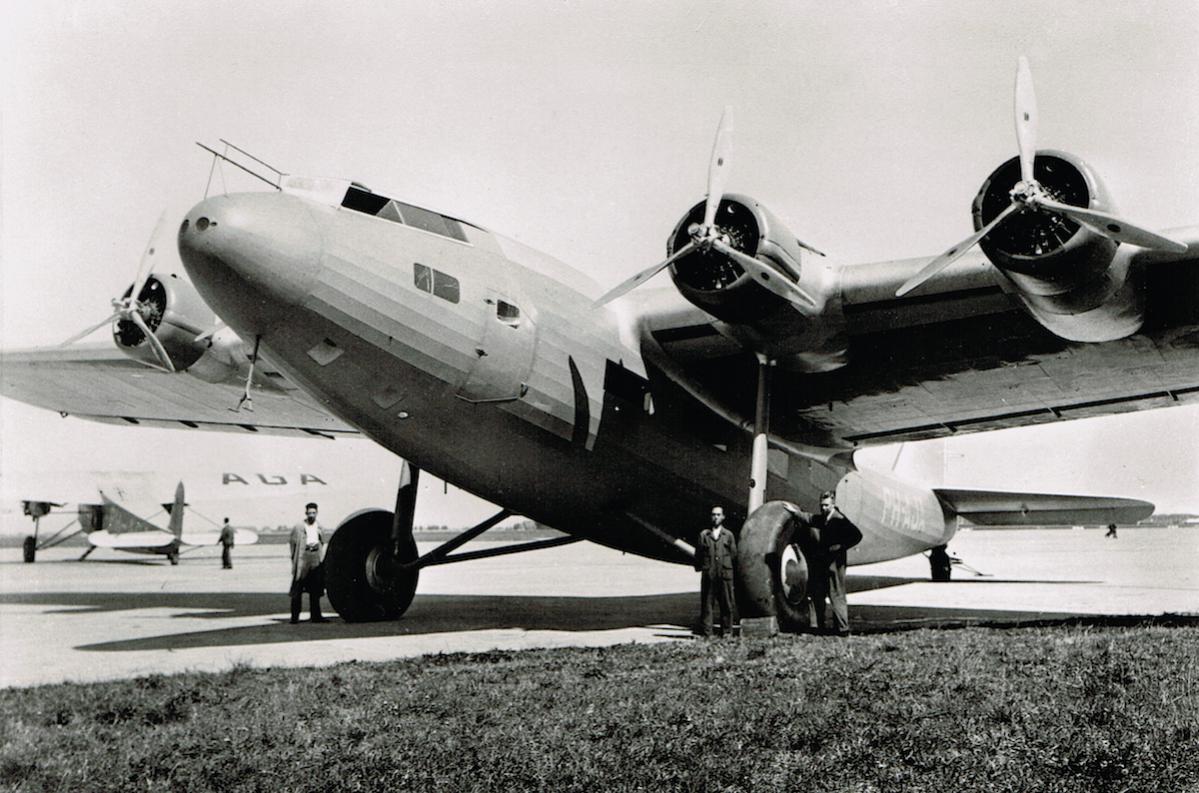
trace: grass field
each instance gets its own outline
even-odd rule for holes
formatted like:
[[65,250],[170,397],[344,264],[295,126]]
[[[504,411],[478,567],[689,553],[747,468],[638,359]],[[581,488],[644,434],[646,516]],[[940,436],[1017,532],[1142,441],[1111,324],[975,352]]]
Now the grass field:
[[307,670],[236,670],[218,675],[155,676],[127,682],[0,690],[0,785],[10,790],[493,790],[1132,791],[1199,791],[1199,633],[1193,623],[1180,625],[1068,626],[1010,629],[925,630],[837,639],[798,637],[425,657],[376,665],[350,664]]

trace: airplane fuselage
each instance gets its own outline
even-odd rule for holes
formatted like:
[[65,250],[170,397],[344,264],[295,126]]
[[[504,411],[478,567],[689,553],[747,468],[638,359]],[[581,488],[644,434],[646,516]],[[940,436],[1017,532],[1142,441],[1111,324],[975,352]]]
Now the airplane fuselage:
[[[748,437],[732,426],[724,437],[700,439],[687,423],[685,412],[654,402],[646,367],[617,309],[595,310],[588,279],[552,258],[469,224],[453,221],[452,234],[428,231],[370,214],[276,193],[213,197],[191,210],[179,243],[190,274],[207,301],[245,338],[261,337],[261,351],[292,380],[375,441],[429,472],[517,513],[605,545],[682,563],[690,560],[659,533],[693,542],[712,503],[724,504],[734,526],[743,519],[748,480]],[[834,486],[842,473],[773,452],[767,495],[813,505],[820,490]],[[907,555],[947,540],[952,531],[943,525],[895,536],[869,533],[855,554],[855,562]]]

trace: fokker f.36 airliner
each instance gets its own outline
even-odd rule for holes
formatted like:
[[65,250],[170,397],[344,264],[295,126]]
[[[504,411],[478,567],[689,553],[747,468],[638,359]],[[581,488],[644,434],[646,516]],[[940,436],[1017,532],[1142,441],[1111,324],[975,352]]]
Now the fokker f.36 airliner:
[[[807,579],[806,559],[791,538],[795,505],[813,505],[821,489],[835,489],[838,505],[865,535],[850,564],[897,558],[945,545],[961,525],[1126,522],[1147,516],[1153,505],[1129,499],[929,488],[854,465],[854,451],[864,447],[1199,401],[1199,226],[1155,233],[1119,218],[1096,172],[1072,153],[1036,149],[1037,108],[1027,64],[1022,58],[1016,80],[1017,155],[986,177],[972,207],[976,233],[936,258],[834,266],[750,196],[725,192],[732,129],[726,110],[709,167],[707,196],[685,212],[667,238],[667,259],[608,291],[559,261],[460,218],[405,203],[349,181],[297,177],[212,149],[214,156],[252,170],[275,189],[207,197],[183,217],[176,238],[187,276],[152,271],[154,243],[110,319],[118,352],[77,348],[9,353],[4,360],[4,395],[101,421],[246,432],[366,435],[405,460],[395,511],[363,510],[342,522],[328,548],[328,598],[346,620],[392,619],[409,608],[423,566],[543,546],[545,542],[473,552],[453,552],[495,522],[487,522],[420,556],[411,535],[415,484],[421,468],[503,507],[567,532],[569,536],[673,562],[691,563],[695,532],[708,504],[723,503],[740,541],[738,580],[748,613],[797,621]],[[632,289],[666,268],[674,288]],[[251,398],[253,411],[229,409]]]

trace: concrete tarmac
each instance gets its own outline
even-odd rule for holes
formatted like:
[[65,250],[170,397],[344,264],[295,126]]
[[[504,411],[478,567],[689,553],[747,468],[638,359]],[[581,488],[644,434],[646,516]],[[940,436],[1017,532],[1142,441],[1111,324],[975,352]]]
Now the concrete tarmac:
[[[234,570],[221,570],[216,548],[188,553],[175,568],[164,560],[97,549],[86,562],[77,562],[81,548],[43,550],[35,564],[22,564],[19,549],[0,551],[0,685],[7,687],[225,669],[240,665],[259,667],[323,665],[347,661],[378,661],[422,654],[687,640],[698,609],[698,576],[688,568],[647,560],[583,542],[559,548],[425,569],[412,609],[398,622],[349,625],[335,618],[328,624],[288,624],[289,569],[286,545],[258,545],[234,549]],[[927,561],[921,556],[850,569],[851,622],[856,632],[881,632],[921,627],[948,629],[976,624],[1018,624],[1139,615],[1199,614],[1199,529],[1124,529],[1117,540],[1105,539],[1102,531],[1040,530],[960,532],[949,549],[969,565],[956,565],[951,583],[930,583]],[[465,550],[489,545],[478,541]]]

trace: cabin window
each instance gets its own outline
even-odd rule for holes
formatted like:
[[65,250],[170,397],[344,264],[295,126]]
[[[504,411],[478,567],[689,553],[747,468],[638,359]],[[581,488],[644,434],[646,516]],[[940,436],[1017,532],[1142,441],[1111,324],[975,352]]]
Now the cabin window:
[[498,320],[513,327],[518,327],[520,323],[520,311],[519,307],[515,305],[499,299],[496,304],[496,315]]
[[452,276],[419,263],[414,263],[414,284],[421,291],[429,293],[455,304],[460,301],[460,288],[458,279]]

